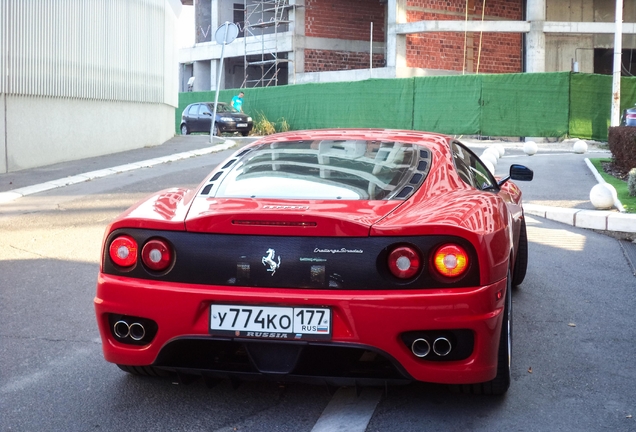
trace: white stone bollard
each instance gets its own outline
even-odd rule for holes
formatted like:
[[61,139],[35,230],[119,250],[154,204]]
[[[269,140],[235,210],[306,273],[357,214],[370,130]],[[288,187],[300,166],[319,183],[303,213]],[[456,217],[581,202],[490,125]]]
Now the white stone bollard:
[[496,157],[491,153],[493,152],[485,151],[484,151],[480,157],[480,159],[484,162],[488,162],[494,167],[496,166],[498,161]]
[[505,153],[505,149],[503,145],[499,144],[497,144],[493,147],[498,151],[499,155],[499,157],[503,157]]
[[488,160],[486,160],[482,159],[482,162],[485,167],[494,175],[495,173],[495,165],[494,165]]
[[523,147],[523,150],[526,154],[530,156],[536,154],[538,150],[538,148],[537,144],[533,141],[526,141]]
[[590,192],[590,200],[596,209],[609,209],[613,207],[616,199],[617,195],[615,188],[611,185],[606,183],[599,183],[592,188]]
[[586,142],[582,140],[578,140],[574,143],[573,148],[573,152],[579,154],[583,154],[587,152],[588,146]]
[[487,147],[484,151],[484,152],[488,152],[492,154],[496,157],[497,161],[500,157],[499,152],[496,148],[491,146],[492,147]]

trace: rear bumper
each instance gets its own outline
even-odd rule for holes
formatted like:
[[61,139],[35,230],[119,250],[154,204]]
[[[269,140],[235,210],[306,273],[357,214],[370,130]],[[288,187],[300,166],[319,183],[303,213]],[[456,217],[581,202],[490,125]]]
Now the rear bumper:
[[[346,291],[271,289],[209,286],[167,283],[100,274],[94,303],[106,361],[126,365],[153,365],[181,372],[189,371],[206,375],[255,375],[311,377],[328,376],[347,378],[411,379],[420,381],[451,384],[468,384],[488,381],[496,375],[498,345],[504,299],[499,297],[506,289],[505,279],[488,286],[458,289],[391,291]],[[332,309],[332,340],[298,343],[277,340],[220,338],[209,335],[210,306],[213,302],[255,305],[322,306]],[[416,357],[402,337],[404,333],[418,331],[450,331],[459,329],[471,331],[473,347],[462,360],[434,361]],[[328,362],[338,356],[353,357],[365,351],[376,353],[398,373],[379,374],[372,369],[367,377],[358,369],[348,377],[346,371],[322,370],[318,361],[313,368],[306,365],[283,367],[269,365],[264,367],[258,358],[268,358],[267,351],[272,345],[275,352],[289,351],[289,358],[319,358],[323,354]],[[154,321],[157,325],[156,334],[150,342],[134,345],[119,342],[113,335],[111,314],[139,317]],[[220,349],[246,353],[244,364],[202,361],[203,358],[219,357]],[[280,362],[288,362],[283,355]]]

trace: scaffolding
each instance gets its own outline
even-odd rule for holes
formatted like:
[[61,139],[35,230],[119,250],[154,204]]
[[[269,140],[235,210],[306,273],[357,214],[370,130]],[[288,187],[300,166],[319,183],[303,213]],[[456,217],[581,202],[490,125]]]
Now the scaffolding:
[[279,52],[282,34],[286,33],[289,29],[289,11],[295,7],[289,0],[244,0],[244,78],[242,87],[262,87],[275,86],[279,84],[279,75],[283,65],[291,62],[287,57],[287,52]]

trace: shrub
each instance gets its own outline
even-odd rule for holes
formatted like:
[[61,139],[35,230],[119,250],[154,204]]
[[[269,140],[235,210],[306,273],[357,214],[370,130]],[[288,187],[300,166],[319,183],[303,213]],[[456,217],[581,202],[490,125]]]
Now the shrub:
[[628,126],[609,127],[608,140],[609,147],[613,157],[613,163],[616,168],[624,172],[628,172],[631,168],[636,167],[636,127]]
[[284,118],[280,119],[275,123],[267,119],[263,112],[257,112],[254,122],[253,127],[251,134],[254,135],[262,135],[260,136],[269,135],[278,132],[285,132],[290,130],[290,125]]
[[629,172],[628,177],[628,187],[629,195],[632,196],[636,197],[636,168],[632,168]]

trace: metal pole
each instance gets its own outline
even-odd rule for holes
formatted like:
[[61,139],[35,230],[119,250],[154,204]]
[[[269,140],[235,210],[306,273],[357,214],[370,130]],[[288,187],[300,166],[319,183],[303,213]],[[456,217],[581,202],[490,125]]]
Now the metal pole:
[[622,54],[622,32],[623,10],[623,0],[616,0],[615,23],[614,53],[613,66],[612,105],[610,127],[618,126],[620,122],[620,100],[621,78]]
[[371,22],[370,25],[370,54],[369,52],[370,58],[370,72],[372,71],[373,65],[372,67],[373,57],[373,22]]
[[229,27],[230,22],[226,21],[224,24],[225,28],[225,34],[223,42],[219,68],[218,71],[217,85],[216,90],[214,106],[211,124],[210,131],[210,143],[213,143],[214,137],[214,132],[216,120],[217,107],[219,95],[219,91],[221,83],[221,78],[223,69],[224,53],[224,49],[226,44]]

